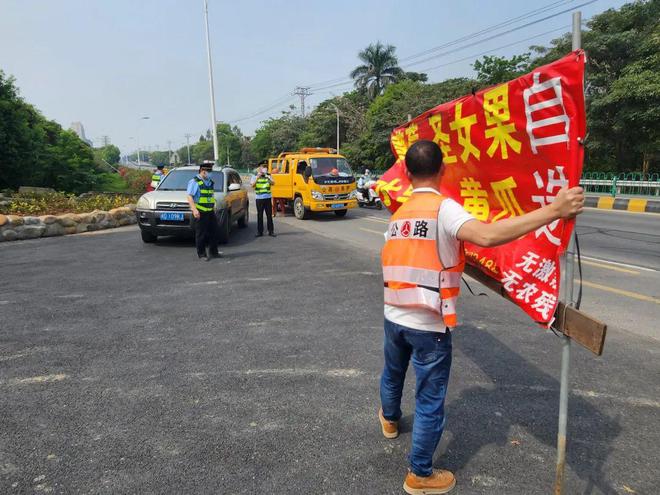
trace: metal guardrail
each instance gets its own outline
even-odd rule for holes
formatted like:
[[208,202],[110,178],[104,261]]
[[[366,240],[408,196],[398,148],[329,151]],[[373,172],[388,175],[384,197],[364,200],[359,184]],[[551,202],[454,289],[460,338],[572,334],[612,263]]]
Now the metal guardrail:
[[613,197],[620,195],[660,196],[660,174],[623,173],[619,174],[600,172],[585,172],[580,182],[587,193],[607,194]]

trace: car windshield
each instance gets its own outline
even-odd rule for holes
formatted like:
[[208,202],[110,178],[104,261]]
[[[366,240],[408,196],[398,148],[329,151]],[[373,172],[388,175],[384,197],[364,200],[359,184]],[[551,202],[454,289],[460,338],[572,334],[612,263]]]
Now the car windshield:
[[[195,170],[175,170],[171,172],[161,181],[157,190],[162,191],[168,191],[179,190],[183,191],[187,190],[188,182],[199,173]],[[223,192],[223,173],[219,171],[213,171],[209,173],[210,178],[214,181],[214,191]]]
[[330,177],[351,177],[353,173],[345,158],[325,157],[321,158],[311,158],[310,161],[313,177],[329,176]]

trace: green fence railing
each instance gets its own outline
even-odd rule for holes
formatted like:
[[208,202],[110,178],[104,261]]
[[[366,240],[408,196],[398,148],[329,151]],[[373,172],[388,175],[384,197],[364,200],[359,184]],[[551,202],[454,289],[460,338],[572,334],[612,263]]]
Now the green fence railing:
[[616,174],[611,172],[584,172],[580,183],[588,193],[607,194],[613,197],[620,195],[660,196],[660,174],[657,173],[645,174],[638,172],[625,172]]

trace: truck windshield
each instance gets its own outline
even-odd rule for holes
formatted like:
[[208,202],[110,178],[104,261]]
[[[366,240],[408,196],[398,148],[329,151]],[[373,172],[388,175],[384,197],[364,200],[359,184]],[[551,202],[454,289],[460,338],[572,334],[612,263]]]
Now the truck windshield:
[[[176,190],[187,190],[188,181],[196,176],[198,172],[194,170],[173,170],[161,181],[157,190],[161,191],[165,190],[169,191]],[[223,173],[219,171],[212,171],[209,175],[214,182],[214,191],[223,192]]]
[[353,173],[345,158],[325,157],[319,158],[311,158],[310,161],[313,177],[320,177],[325,176],[334,177],[351,177]]

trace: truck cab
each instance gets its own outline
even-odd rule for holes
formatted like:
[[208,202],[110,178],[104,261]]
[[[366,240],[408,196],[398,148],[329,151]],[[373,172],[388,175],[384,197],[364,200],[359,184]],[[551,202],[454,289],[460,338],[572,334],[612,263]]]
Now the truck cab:
[[287,205],[292,207],[295,217],[302,220],[309,218],[311,212],[333,212],[340,217],[344,217],[348,210],[357,206],[356,179],[345,157],[330,148],[304,148],[294,152],[284,152],[268,160],[268,169],[273,179],[272,194],[274,199],[285,201]]

